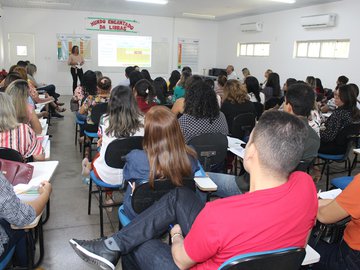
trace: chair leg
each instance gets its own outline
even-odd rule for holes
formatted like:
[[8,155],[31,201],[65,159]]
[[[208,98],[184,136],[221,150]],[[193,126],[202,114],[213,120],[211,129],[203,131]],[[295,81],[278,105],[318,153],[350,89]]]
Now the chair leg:
[[89,184],[89,188],[88,201],[88,215],[92,214],[91,213],[91,202],[92,196],[91,198],[92,194],[92,180],[90,176]]
[[100,219],[100,237],[103,237],[104,236],[103,229],[103,198],[102,189],[101,187],[97,187],[99,188],[99,203]]
[[330,163],[327,162],[327,170],[326,185],[326,190],[329,190],[329,181],[330,167]]
[[75,121],[75,145],[77,145],[77,141],[78,131],[78,125]]
[[347,160],[349,167],[348,172],[348,176],[350,176],[352,171],[352,166],[351,162],[349,158],[347,158]]
[[324,164],[322,168],[320,177],[319,182],[321,180],[325,170],[325,168],[327,164],[327,160],[324,160]]

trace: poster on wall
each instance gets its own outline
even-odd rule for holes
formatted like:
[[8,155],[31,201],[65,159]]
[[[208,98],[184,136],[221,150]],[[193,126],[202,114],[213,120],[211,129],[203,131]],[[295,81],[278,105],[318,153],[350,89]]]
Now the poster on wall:
[[87,35],[78,35],[62,34],[58,34],[57,37],[57,51],[58,61],[67,61],[69,56],[71,52],[72,47],[76,45],[79,47],[80,54],[84,57],[85,60],[91,60],[91,36]]
[[114,18],[92,17],[89,17],[85,18],[85,30],[99,31],[118,32],[137,33],[136,28],[136,27],[139,22],[135,20],[123,19]]
[[199,45],[200,41],[197,39],[193,39],[179,38],[178,41],[178,69],[182,69],[184,66],[188,66],[192,68],[193,71],[198,71],[199,59]]

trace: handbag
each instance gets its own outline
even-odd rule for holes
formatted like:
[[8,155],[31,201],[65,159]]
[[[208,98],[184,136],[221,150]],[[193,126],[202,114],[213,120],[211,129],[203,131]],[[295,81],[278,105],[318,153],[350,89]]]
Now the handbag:
[[6,179],[14,186],[18,184],[28,184],[28,182],[32,179],[34,167],[32,165],[20,162],[3,159],[0,158],[0,170],[3,174]]
[[79,104],[77,100],[73,98],[70,100],[70,110],[73,112],[75,112],[79,110]]

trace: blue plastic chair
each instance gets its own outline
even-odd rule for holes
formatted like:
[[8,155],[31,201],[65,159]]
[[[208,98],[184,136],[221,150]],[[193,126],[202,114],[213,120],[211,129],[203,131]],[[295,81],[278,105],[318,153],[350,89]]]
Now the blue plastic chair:
[[[92,214],[91,213],[91,195],[94,193],[99,193],[99,201],[100,221],[100,236],[102,237],[104,236],[103,223],[103,208],[111,207],[120,205],[120,203],[116,203],[104,205],[103,202],[103,192],[109,191],[109,189],[115,191],[113,190],[118,190],[123,189],[123,184],[121,185],[111,185],[104,182],[100,179],[96,177],[94,171],[91,171],[90,174],[89,192],[88,205],[88,215]],[[93,183],[97,186],[98,190],[93,192],[92,187],[92,183]]]
[[11,261],[15,251],[15,246],[14,246],[3,259],[0,263],[0,270],[4,270]]
[[305,255],[305,249],[303,248],[290,247],[281,249],[259,252],[249,253],[235,256],[226,261],[220,266],[218,270],[256,270],[260,269],[275,270],[298,270],[303,262]]
[[332,179],[331,182],[331,183],[334,187],[339,188],[342,190],[344,190],[352,180],[353,180],[354,176],[343,176],[345,177],[340,177]]
[[119,220],[121,224],[123,227],[129,224],[131,221],[126,215],[124,210],[124,206],[122,205],[121,205],[118,210],[118,212]]
[[[78,137],[78,135],[80,131],[80,126],[84,125],[85,123],[85,122],[81,120],[76,117],[75,124],[75,145],[77,145]],[[80,153],[81,151],[81,144],[80,146]]]

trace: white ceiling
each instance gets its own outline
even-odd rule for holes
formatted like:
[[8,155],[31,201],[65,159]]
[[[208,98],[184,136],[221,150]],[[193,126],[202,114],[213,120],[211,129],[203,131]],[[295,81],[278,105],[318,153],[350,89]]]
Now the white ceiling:
[[241,16],[246,16],[284,10],[331,2],[342,1],[340,0],[299,0],[294,4],[288,4],[273,2],[269,0],[169,0],[168,5],[158,5],[130,2],[123,0],[0,0],[0,4],[4,7],[33,8],[42,8],[89,11],[118,13],[125,14],[134,14],[160,16],[173,17],[183,17],[182,14],[185,13],[210,14],[215,16],[217,21]]

